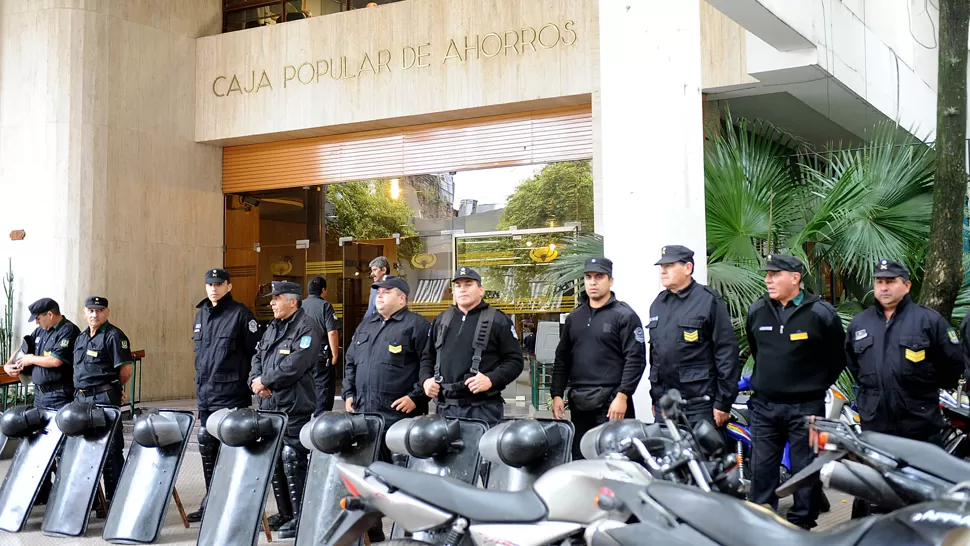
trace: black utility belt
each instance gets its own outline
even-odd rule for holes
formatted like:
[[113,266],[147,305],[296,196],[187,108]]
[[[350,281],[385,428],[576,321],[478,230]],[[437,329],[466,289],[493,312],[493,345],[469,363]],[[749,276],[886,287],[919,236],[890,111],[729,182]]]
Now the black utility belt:
[[44,393],[48,393],[60,391],[68,391],[73,390],[73,383],[61,383],[43,384],[45,385],[35,383],[35,388]]
[[117,382],[112,382],[92,387],[80,388],[75,390],[83,396],[92,396],[101,393],[110,391],[117,388],[120,389],[120,384]]
[[500,397],[489,397],[487,398],[440,398],[436,399],[436,404],[440,406],[458,406],[462,407],[475,406],[482,406],[500,402],[504,404],[504,399]]

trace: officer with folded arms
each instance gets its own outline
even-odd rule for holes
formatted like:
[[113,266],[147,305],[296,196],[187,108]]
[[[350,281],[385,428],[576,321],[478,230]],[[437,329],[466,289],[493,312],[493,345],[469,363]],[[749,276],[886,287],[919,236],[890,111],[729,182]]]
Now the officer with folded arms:
[[285,412],[288,417],[281,453],[277,460],[272,482],[279,513],[273,517],[270,526],[279,530],[279,538],[294,538],[298,527],[307,472],[309,452],[300,442],[300,430],[310,419],[315,409],[314,371],[324,337],[317,322],[300,307],[302,288],[299,284],[291,282],[273,282],[270,296],[274,319],[267,328],[257,346],[249,376],[251,391],[259,397],[259,409]]
[[[754,367],[751,383],[754,393],[749,402],[752,444],[752,479],[749,501],[777,508],[775,490],[779,484],[779,469],[785,444],[790,443],[791,473],[796,474],[815,460],[808,441],[807,416],[824,415],[824,395],[845,367],[844,330],[836,310],[818,296],[807,293],[800,286],[805,267],[797,257],[771,253],[764,266],[767,293],[750,306],[745,324]],[[794,504],[787,514],[788,522],[807,529],[815,527],[822,498],[818,482],[794,492]]]
[[[128,383],[134,370],[129,341],[123,331],[108,321],[110,314],[108,298],[93,296],[86,299],[84,313],[89,328],[80,333],[76,339],[74,351],[74,381],[76,401],[117,406],[121,405],[122,387]],[[116,488],[124,462],[123,451],[123,438],[119,433],[112,442],[103,471],[105,496],[110,501]]]
[[557,348],[551,387],[554,418],[565,419],[565,390],[568,384],[570,391],[568,396],[575,432],[573,446],[573,459],[583,459],[579,446],[583,435],[591,429],[607,421],[636,417],[632,398],[646,365],[643,327],[639,317],[629,305],[616,299],[613,291],[612,262],[603,256],[586,259],[584,270],[584,294],[580,296],[580,305],[567,316]]
[[484,291],[480,275],[472,268],[463,266],[458,269],[453,280],[454,304],[433,320],[421,364],[420,380],[426,395],[436,401],[436,412],[447,417],[461,417],[482,419],[492,426],[497,425],[504,415],[503,389],[518,378],[524,367],[522,351],[512,332],[513,324],[506,314],[483,301]]
[[856,315],[850,323],[845,341],[848,366],[859,386],[858,409],[862,426],[865,430],[891,434],[942,445],[944,422],[939,405],[939,389],[954,389],[965,367],[958,334],[936,311],[915,303],[909,295],[911,283],[908,269],[898,261],[882,259],[875,265],[874,284],[875,304]]
[[[249,407],[252,403],[252,396],[247,381],[257,341],[257,323],[251,311],[243,304],[234,300],[231,293],[232,287],[228,271],[216,268],[207,271],[205,275],[206,298],[197,305],[198,311],[195,317],[193,336],[195,352],[196,383],[199,418],[198,438],[205,485],[208,493],[221,442],[206,431],[206,421],[211,414],[220,409]],[[207,501],[207,493],[199,510],[188,514],[187,519],[191,522],[201,521]]]
[[661,257],[655,265],[661,266],[661,282],[666,289],[659,294],[651,306],[648,325],[651,395],[655,408],[662,396],[670,389],[678,389],[686,399],[709,396],[710,402],[692,405],[685,410],[691,424],[704,419],[718,427],[724,427],[730,418],[731,407],[737,395],[741,370],[738,345],[726,304],[714,290],[693,280],[693,251],[681,245],[669,245],[661,248]]

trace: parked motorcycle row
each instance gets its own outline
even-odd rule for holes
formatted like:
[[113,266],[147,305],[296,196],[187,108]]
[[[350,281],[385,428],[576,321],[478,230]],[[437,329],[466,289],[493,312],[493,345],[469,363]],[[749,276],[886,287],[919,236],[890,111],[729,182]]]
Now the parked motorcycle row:
[[[386,429],[382,415],[327,412],[304,426],[299,441],[312,451],[296,545],[362,545],[367,532],[385,518],[393,523],[390,543],[396,546],[551,545],[622,546],[640,544],[706,545],[805,544],[868,545],[873,544],[970,545],[970,463],[931,444],[859,430],[846,396],[835,388],[830,394],[826,417],[812,417],[809,436],[819,458],[776,490],[783,497],[816,479],[886,512],[855,519],[827,532],[813,533],[796,528],[767,509],[744,501],[746,451],[704,421],[691,428],[683,410],[707,399],[685,400],[673,389],[659,401],[661,422],[648,424],[632,419],[608,422],[588,432],[580,441],[585,460],[570,461],[574,429],[566,420],[512,419],[490,429],[482,421],[429,415],[404,419]],[[23,438],[0,490],[0,531],[22,531],[42,481],[57,459],[57,474],[41,530],[51,536],[79,536],[85,533],[108,445],[119,433],[117,408],[74,403],[58,413],[19,407],[4,412],[0,427],[7,436]],[[287,416],[278,412],[238,409],[216,411],[206,422],[207,429],[222,443],[198,540],[201,545],[256,544],[266,503],[269,479],[282,444]],[[107,514],[103,537],[111,543],[149,543],[158,540],[192,423],[192,414],[163,410],[137,419],[132,447]],[[383,436],[396,464],[379,461]],[[951,411],[969,421],[958,391]],[[736,408],[738,424],[744,416],[741,405]],[[78,464],[79,457],[102,464]]]
[[[827,417],[812,418],[810,437],[819,456],[815,463],[785,482],[776,492],[783,497],[814,479],[891,512],[849,521],[830,531],[813,533],[796,528],[769,510],[736,498],[744,486],[739,453],[705,422],[691,429],[681,410],[691,403],[672,390],[660,400],[663,422],[649,425],[633,420],[613,421],[591,430],[581,441],[585,460],[550,465],[542,474],[531,470],[550,453],[559,459],[562,437],[545,433],[553,422],[530,419],[504,423],[482,435],[477,449],[482,460],[492,468],[477,488],[478,470],[460,472],[466,479],[454,478],[450,467],[425,463],[422,473],[414,464],[415,456],[429,457],[429,451],[418,454],[405,428],[417,425],[403,421],[389,428],[388,443],[390,449],[411,455],[410,469],[379,462],[364,466],[339,461],[335,466],[349,494],[340,501],[344,511],[317,543],[329,545],[352,544],[382,516],[394,521],[396,537],[411,536],[398,545],[573,544],[620,546],[639,544],[709,545],[816,544],[970,544],[970,484],[960,483],[970,477],[970,464],[930,444],[860,430],[846,396],[836,389],[830,394]],[[520,479],[494,484],[492,477],[516,472]],[[454,440],[451,449],[474,450],[474,445]],[[410,433],[430,438],[418,427]]]

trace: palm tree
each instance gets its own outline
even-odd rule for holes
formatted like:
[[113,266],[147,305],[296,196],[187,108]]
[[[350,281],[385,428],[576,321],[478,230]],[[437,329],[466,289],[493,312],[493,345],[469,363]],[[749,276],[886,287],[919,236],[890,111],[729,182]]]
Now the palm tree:
[[[769,252],[786,252],[800,257],[807,265],[806,284],[824,295],[827,276],[840,280],[842,289],[830,295],[839,305],[840,314],[846,323],[871,299],[872,276],[875,260],[889,256],[907,262],[917,281],[921,276],[921,266],[929,233],[932,196],[933,150],[907,138],[892,125],[876,126],[871,141],[861,149],[814,153],[801,143],[766,123],[741,120],[736,122],[728,115],[723,133],[711,140],[705,152],[705,178],[709,284],[726,299],[743,353],[747,347],[743,325],[748,306],[764,292],[763,274],[757,268]],[[964,292],[966,306],[970,306],[970,286]]]

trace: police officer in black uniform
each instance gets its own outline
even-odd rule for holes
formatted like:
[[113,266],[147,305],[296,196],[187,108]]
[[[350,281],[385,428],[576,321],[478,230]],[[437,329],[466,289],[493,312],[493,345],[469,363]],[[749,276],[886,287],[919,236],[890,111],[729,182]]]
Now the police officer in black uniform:
[[[75,342],[74,355],[74,374],[75,400],[116,406],[121,405],[122,387],[128,383],[134,370],[129,341],[123,331],[109,322],[110,312],[108,298],[93,296],[86,299],[84,313],[89,328],[80,332]],[[109,502],[113,496],[124,463],[123,450],[124,439],[119,433],[112,442],[103,471],[105,495]]]
[[[806,293],[800,286],[804,267],[797,257],[775,254],[768,256],[765,266],[767,294],[750,305],[746,323],[748,342],[755,362],[751,383],[754,393],[749,401],[752,443],[752,479],[749,501],[777,508],[777,497],[774,492],[779,484],[779,469],[785,444],[790,443],[791,474],[799,472],[815,459],[809,444],[806,416],[824,414],[824,396],[845,366],[844,329],[835,308],[817,296]],[[791,523],[807,529],[816,526],[822,494],[818,482],[794,493],[794,504],[786,516]]]
[[279,513],[270,526],[278,528],[280,538],[295,538],[300,515],[308,464],[309,451],[300,442],[300,430],[310,419],[315,409],[315,397],[313,373],[320,352],[323,336],[316,321],[300,307],[302,289],[299,284],[291,282],[273,282],[270,296],[274,318],[265,331],[257,347],[249,377],[251,391],[258,396],[260,409],[286,412],[288,419],[280,457],[277,461],[272,483]]
[[77,326],[61,314],[58,304],[51,298],[43,298],[29,305],[30,322],[36,321],[38,326],[30,336],[26,336],[22,345],[4,366],[4,370],[12,377],[19,377],[28,366],[32,382],[35,386],[34,407],[57,410],[74,400],[73,366],[75,342],[80,332]]
[[[205,273],[206,297],[196,306],[199,310],[195,316],[193,338],[195,349],[196,382],[199,418],[198,438],[206,491],[209,487],[221,443],[206,430],[206,421],[211,414],[219,409],[248,407],[253,403],[247,380],[257,341],[257,323],[251,311],[243,304],[234,300],[231,293],[230,273],[223,269],[211,269]],[[203,498],[200,509],[187,515],[187,519],[192,522],[201,521],[206,504],[207,496]]]
[[567,316],[557,348],[551,386],[554,418],[565,419],[564,395],[567,385],[571,388],[568,396],[575,432],[573,446],[573,459],[583,459],[579,446],[583,434],[606,421],[636,417],[632,397],[642,376],[646,363],[643,328],[639,317],[629,305],[616,299],[613,291],[612,262],[604,256],[586,259],[584,270],[585,293],[580,296],[580,305]]
[[483,301],[484,291],[479,273],[469,267],[460,267],[453,280],[454,305],[435,318],[429,331],[429,339],[421,361],[420,380],[426,395],[436,401],[436,412],[447,417],[461,417],[482,419],[492,426],[496,425],[504,415],[503,389],[518,378],[524,367],[523,355],[512,331],[514,325],[507,315]]
[[[384,416],[385,430],[404,417],[426,414],[428,410],[428,400],[418,380],[421,359],[428,341],[429,322],[425,318],[409,310],[407,306],[409,287],[406,281],[399,277],[388,277],[371,285],[378,290],[375,302],[377,312],[365,318],[356,331],[346,355],[346,367],[343,385],[343,396],[346,411],[373,412]],[[390,461],[389,453],[382,446],[382,459]]]
[[944,421],[939,406],[939,389],[955,388],[965,366],[956,330],[937,312],[916,303],[909,296],[911,284],[907,268],[899,262],[883,259],[876,264],[874,290],[876,303],[855,316],[849,326],[845,342],[849,368],[859,384],[858,407],[861,423],[864,429],[942,445]]
[[313,415],[318,415],[326,411],[332,411],[335,393],[335,379],[334,368],[337,364],[339,353],[339,324],[332,304],[324,298],[326,290],[326,280],[319,276],[311,279],[307,286],[308,297],[302,303],[302,307],[307,314],[317,320],[321,330],[327,336],[321,345],[321,353],[315,367],[314,378],[316,393],[316,409]]
[[695,404],[686,409],[686,415],[692,424],[703,419],[721,428],[729,421],[731,407],[737,395],[740,376],[739,348],[726,305],[717,293],[692,278],[694,263],[692,249],[678,245],[670,245],[662,248],[661,257],[656,264],[661,266],[661,282],[666,289],[659,294],[651,306],[648,325],[651,393],[655,414],[660,415],[656,404],[669,389],[678,389],[685,398],[710,397],[711,403]]
[[[35,387],[34,394],[34,407],[57,410],[74,400],[73,366],[74,358],[74,345],[79,332],[78,327],[61,314],[58,304],[51,298],[42,298],[29,305],[30,322],[37,322],[38,326],[31,335],[26,336],[22,345],[4,366],[5,373],[13,377],[18,377],[27,370]],[[48,499],[51,483],[49,474],[45,479],[38,493],[36,503],[45,504]]]

